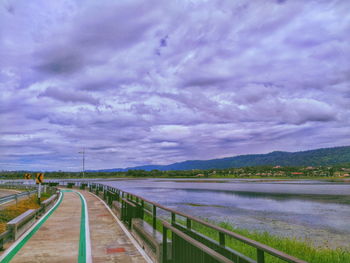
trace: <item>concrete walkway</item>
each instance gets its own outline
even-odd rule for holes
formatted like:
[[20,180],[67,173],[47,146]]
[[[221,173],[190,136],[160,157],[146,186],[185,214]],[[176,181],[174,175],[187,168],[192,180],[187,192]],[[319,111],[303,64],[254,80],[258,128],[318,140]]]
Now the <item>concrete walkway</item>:
[[[90,253],[88,244],[82,246],[83,243],[89,243],[81,232],[87,232],[83,230],[86,224],[90,232],[92,262],[105,262],[137,263],[146,262],[143,257],[117,223],[115,219],[102,202],[97,197],[86,191],[81,191],[82,199],[77,192],[65,192],[61,202],[48,218],[38,225],[37,230],[30,234],[22,240],[20,246],[13,250],[9,253],[10,250],[5,251],[1,263],[9,262],[20,263],[26,262],[31,263],[71,263],[75,262],[82,263],[87,263],[91,262],[85,255]],[[83,213],[82,205],[84,206],[83,199],[86,199],[87,211]],[[84,214],[88,214],[88,220],[83,224]],[[7,256],[3,259],[7,252],[12,256]],[[11,247],[15,247],[14,243]]]
[[105,206],[97,197],[86,191],[81,191],[87,201],[89,216],[92,251],[93,263],[111,262],[140,263],[146,262],[145,260],[126,235]]
[[54,263],[58,262],[67,263],[77,262],[79,246],[81,209],[81,202],[79,196],[73,192],[66,192],[61,204],[59,205],[57,209],[19,251],[10,262],[17,263],[25,262],[32,263],[40,263],[47,262]]

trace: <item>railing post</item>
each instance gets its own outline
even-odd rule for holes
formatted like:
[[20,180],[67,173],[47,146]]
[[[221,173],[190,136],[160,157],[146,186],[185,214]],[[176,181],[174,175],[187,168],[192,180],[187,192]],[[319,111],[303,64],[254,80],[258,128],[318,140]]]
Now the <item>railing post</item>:
[[127,211],[128,217],[128,224],[130,230],[132,226],[132,219],[135,215],[135,211],[134,207],[128,204],[127,205],[128,213]]
[[144,220],[144,200],[141,200],[141,211],[142,209],[141,215],[140,215],[142,220]]
[[167,257],[168,259],[167,254],[167,229],[163,224],[163,245],[162,250],[163,248],[162,253],[162,261],[163,263],[167,263]]
[[156,207],[157,206],[153,205],[153,211],[152,212],[153,220],[152,224],[153,222],[153,229],[156,229]]
[[257,263],[265,263],[264,252],[263,250],[257,249]]
[[191,219],[187,218],[186,219],[186,226],[188,230],[191,230],[192,226],[192,222]]
[[111,206],[112,206],[113,198],[113,194],[110,192],[108,192],[108,205]]
[[176,214],[173,212],[171,212],[171,225],[175,225],[176,221]]
[[124,221],[125,215],[125,207],[124,203],[125,203],[123,199],[121,201],[121,220]]
[[225,237],[224,233],[220,232],[219,233],[219,241],[220,245],[224,247],[225,245]]

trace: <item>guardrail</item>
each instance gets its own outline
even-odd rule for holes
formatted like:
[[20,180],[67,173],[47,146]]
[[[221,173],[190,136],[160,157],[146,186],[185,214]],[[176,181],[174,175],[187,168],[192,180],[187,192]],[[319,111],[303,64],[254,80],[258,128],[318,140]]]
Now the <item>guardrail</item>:
[[[162,245],[162,255],[159,262],[168,263],[216,262],[263,263],[267,262],[267,256],[276,258],[283,262],[296,263],[308,263],[266,245],[210,223],[198,218],[166,207],[160,204],[153,202],[142,197],[113,187],[102,184],[87,182],[70,182],[70,187],[79,186],[86,183],[90,191],[95,192],[98,196],[102,192],[102,196],[108,205],[112,206],[114,202],[121,203],[120,216],[122,221],[131,229],[133,219],[144,220],[146,213],[151,219],[151,225],[153,231],[157,231],[157,222],[162,224],[161,230],[163,238]],[[256,257],[252,258],[237,251],[232,247],[228,247],[227,242],[230,238],[243,243],[255,250]],[[217,236],[216,241],[200,232],[194,230],[193,223],[200,225],[215,232]],[[163,214],[167,213],[169,220],[164,217],[158,216],[160,209]],[[169,251],[168,243],[169,233],[171,233],[171,251]],[[176,219],[181,217],[182,220]]]
[[[37,218],[48,210],[58,198],[58,194],[54,194],[48,199],[42,202],[38,209],[30,209],[13,219],[7,223],[7,230],[0,234],[0,250],[3,250],[3,246],[6,242],[13,241],[17,240],[21,234],[31,227],[34,223],[36,218]],[[50,190],[55,191],[55,188]]]
[[0,188],[3,189],[3,188],[7,189],[11,189],[26,190],[32,190],[37,189],[37,185],[33,184],[29,184],[13,183],[1,184],[0,182]]
[[37,193],[37,190],[33,190],[31,191],[21,192],[21,193],[0,197],[0,205],[14,200],[17,202],[19,198],[23,197],[24,196],[28,196],[28,197],[33,194]]

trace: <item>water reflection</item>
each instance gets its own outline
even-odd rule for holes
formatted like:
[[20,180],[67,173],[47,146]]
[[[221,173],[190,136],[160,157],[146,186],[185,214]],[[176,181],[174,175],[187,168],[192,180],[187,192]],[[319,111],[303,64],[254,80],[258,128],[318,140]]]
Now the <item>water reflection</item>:
[[195,216],[207,218],[214,221],[224,221],[229,222],[235,226],[252,230],[265,231],[281,236],[295,237],[309,240],[316,244],[321,246],[325,243],[332,247],[350,247],[350,228],[348,223],[350,219],[350,205],[342,202],[350,196],[350,185],[320,183],[312,184],[308,181],[305,185],[302,181],[283,183],[237,182],[233,181],[222,183],[198,183],[182,181],[148,179],[148,180],[116,181],[102,182],[122,189],[145,197],[145,198],[175,209]]

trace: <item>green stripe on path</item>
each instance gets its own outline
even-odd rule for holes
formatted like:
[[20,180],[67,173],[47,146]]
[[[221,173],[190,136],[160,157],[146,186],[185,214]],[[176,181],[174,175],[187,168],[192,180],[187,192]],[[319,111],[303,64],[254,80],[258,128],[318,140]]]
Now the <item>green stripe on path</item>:
[[75,192],[79,195],[81,202],[81,216],[80,233],[79,252],[78,259],[78,263],[92,263],[91,250],[90,234],[89,225],[89,220],[88,215],[87,204],[85,198],[80,192],[76,191]]
[[79,252],[78,259],[78,263],[86,263],[86,243],[85,218],[85,203],[82,196],[77,192],[76,192],[79,196],[81,200],[81,212],[80,231]]

